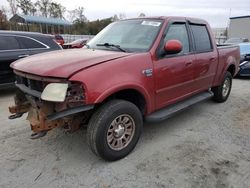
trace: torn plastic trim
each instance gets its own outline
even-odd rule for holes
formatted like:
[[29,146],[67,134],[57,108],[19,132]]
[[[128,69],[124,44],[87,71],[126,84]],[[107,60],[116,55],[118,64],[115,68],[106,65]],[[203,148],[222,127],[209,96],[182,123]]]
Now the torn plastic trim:
[[93,109],[95,105],[82,105],[84,106],[73,107],[75,108],[68,109],[58,112],[55,113],[47,116],[47,120],[51,121],[56,120],[62,118],[66,116],[72,115],[80,112],[88,111]]
[[25,93],[30,95],[33,96],[40,98],[41,98],[41,94],[43,93],[29,88],[25,85],[23,84],[17,84],[16,82],[16,87],[17,87],[22,91]]

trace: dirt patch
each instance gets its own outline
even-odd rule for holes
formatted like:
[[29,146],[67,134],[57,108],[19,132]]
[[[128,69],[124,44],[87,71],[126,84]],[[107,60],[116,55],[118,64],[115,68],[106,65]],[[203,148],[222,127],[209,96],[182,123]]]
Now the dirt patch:
[[169,184],[178,187],[186,183],[188,186],[185,187],[223,188],[227,188],[230,184],[229,180],[232,175],[238,174],[238,170],[239,166],[234,160],[225,159],[226,157],[217,154],[216,146],[208,146],[203,142],[197,142],[187,141],[171,148],[168,155],[164,154],[164,152],[159,152],[154,154],[148,159],[144,160],[135,167],[140,173],[151,174],[150,178],[158,179],[160,182],[164,182],[163,177],[172,177],[167,179],[168,184],[161,184],[165,186]]
[[234,114],[234,119],[233,117],[234,123],[237,127],[238,127],[242,129],[246,129],[250,130],[250,107],[245,108],[241,109]]
[[227,160],[223,160],[221,161],[215,162],[211,164],[212,167],[210,168],[211,172],[214,176],[216,180],[215,188],[224,188],[229,187],[229,183],[228,181],[229,175],[233,173],[237,173],[239,166],[237,163]]
[[195,187],[210,187],[223,188],[229,187],[229,183],[228,178],[232,173],[237,173],[237,168],[239,167],[234,161],[226,160],[223,156],[217,155],[216,150],[216,146],[208,146],[203,142],[187,142],[180,145],[175,146],[176,152],[177,150],[175,161],[181,163],[184,172],[188,178],[189,184]]

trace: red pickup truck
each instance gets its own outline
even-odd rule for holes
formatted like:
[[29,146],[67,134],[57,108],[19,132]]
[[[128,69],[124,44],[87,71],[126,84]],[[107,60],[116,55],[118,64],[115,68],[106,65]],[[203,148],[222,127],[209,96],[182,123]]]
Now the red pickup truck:
[[239,48],[234,46],[226,47],[217,47],[208,23],[199,19],[180,17],[154,17],[152,18],[140,18],[124,20],[112,23],[104,29],[87,44],[85,49],[76,49],[40,54],[17,61],[11,65],[17,78],[16,85],[19,89],[15,97],[15,106],[8,108],[11,113],[10,120],[19,117],[24,113],[28,112],[28,117],[33,133],[30,137],[34,139],[45,135],[49,131],[57,127],[62,127],[66,130],[72,132],[87,124],[87,138],[89,146],[94,153],[106,160],[117,160],[129,154],[135,146],[141,134],[144,120],[154,122],[166,119],[177,112],[206,99],[211,98],[218,102],[226,101],[231,91],[232,79],[237,73],[240,59]]

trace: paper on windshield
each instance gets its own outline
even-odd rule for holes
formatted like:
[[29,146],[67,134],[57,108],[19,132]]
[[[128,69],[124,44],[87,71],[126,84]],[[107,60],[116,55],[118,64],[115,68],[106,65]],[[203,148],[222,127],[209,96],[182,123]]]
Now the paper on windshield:
[[162,22],[152,21],[144,21],[140,24],[143,25],[145,25],[159,27],[161,23]]

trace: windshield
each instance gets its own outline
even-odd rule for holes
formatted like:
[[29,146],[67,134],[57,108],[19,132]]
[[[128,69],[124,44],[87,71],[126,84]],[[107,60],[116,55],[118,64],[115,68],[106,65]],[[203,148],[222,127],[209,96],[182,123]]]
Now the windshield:
[[[127,20],[123,21],[115,22],[109,25],[105,28],[92,39],[87,45],[90,48],[96,49],[111,50],[119,50],[117,46],[127,52],[143,52],[148,51],[151,47],[162,25],[162,20],[145,20],[139,19],[141,20]],[[114,44],[116,47],[115,49]]]

